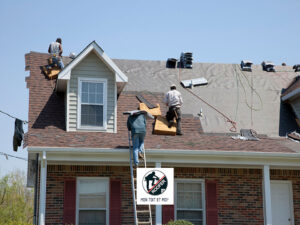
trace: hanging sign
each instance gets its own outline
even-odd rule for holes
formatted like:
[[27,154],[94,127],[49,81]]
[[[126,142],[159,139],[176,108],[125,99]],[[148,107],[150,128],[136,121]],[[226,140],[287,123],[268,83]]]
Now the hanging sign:
[[137,204],[140,205],[174,205],[174,168],[137,168]]

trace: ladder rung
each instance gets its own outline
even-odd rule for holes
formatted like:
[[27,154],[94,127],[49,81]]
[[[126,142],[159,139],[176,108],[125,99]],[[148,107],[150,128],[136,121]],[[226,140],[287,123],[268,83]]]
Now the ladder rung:
[[136,212],[138,213],[149,213],[149,210],[140,210],[138,211]]
[[151,224],[151,221],[140,221],[142,222],[138,222],[138,224]]

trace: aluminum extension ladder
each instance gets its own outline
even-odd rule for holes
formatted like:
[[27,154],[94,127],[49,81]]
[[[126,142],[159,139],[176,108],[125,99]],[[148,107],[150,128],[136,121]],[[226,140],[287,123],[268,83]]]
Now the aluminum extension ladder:
[[[136,194],[136,180],[137,172],[136,168],[133,167],[134,162],[133,159],[133,152],[131,143],[132,143],[130,131],[128,131],[129,148],[130,162],[131,181],[132,191],[133,202],[134,216],[134,225],[152,225],[152,220],[151,205],[137,205]],[[148,168],[146,166],[146,159],[145,148],[144,150],[144,159],[140,159],[140,164],[142,163],[144,168]]]

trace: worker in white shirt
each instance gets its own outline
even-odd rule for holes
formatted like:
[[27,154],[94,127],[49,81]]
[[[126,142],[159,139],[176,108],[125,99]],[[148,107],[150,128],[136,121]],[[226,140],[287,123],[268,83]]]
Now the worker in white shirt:
[[176,118],[177,126],[176,134],[179,135],[183,135],[182,131],[181,130],[181,115],[182,117],[181,111],[181,107],[183,102],[182,97],[180,92],[176,90],[176,85],[174,84],[173,83],[170,87],[170,91],[165,94],[165,96],[164,101],[169,108],[169,109],[166,116],[167,119],[170,127],[173,125],[173,121],[174,117]]
[[62,61],[62,53],[63,51],[62,46],[62,42],[61,38],[57,38],[56,41],[57,42],[53,42],[49,45],[48,52],[49,53],[53,56],[52,57],[53,64],[57,64],[60,69],[63,69],[64,67],[64,65]]

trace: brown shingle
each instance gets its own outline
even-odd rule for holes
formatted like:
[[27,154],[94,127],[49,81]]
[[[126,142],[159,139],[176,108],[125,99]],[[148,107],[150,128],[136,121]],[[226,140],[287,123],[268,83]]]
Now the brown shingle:
[[[61,147],[80,147],[103,148],[119,148],[128,146],[128,133],[126,125],[127,116],[121,114],[126,111],[137,109],[139,101],[136,98],[136,92],[124,92],[118,97],[117,129],[117,133],[89,132],[66,132],[65,127],[65,111],[64,96],[53,91],[55,84],[53,81],[47,80],[39,68],[47,63],[48,54],[44,54],[31,52],[25,55],[26,68],[30,70],[30,76],[26,79],[29,90],[29,109],[28,146]],[[213,134],[211,135],[203,134],[201,124],[199,118],[189,115],[184,115],[182,121],[183,136],[173,136],[153,135],[152,132],[153,121],[148,120],[147,129],[147,133],[145,141],[145,145],[147,149],[173,149],[234,151],[276,152],[294,152],[280,143],[286,139],[264,139],[255,142],[251,141],[246,141],[234,140],[229,136]],[[162,103],[163,93],[142,92],[145,98],[154,104],[159,103],[161,106],[162,114],[165,115],[166,109]]]

